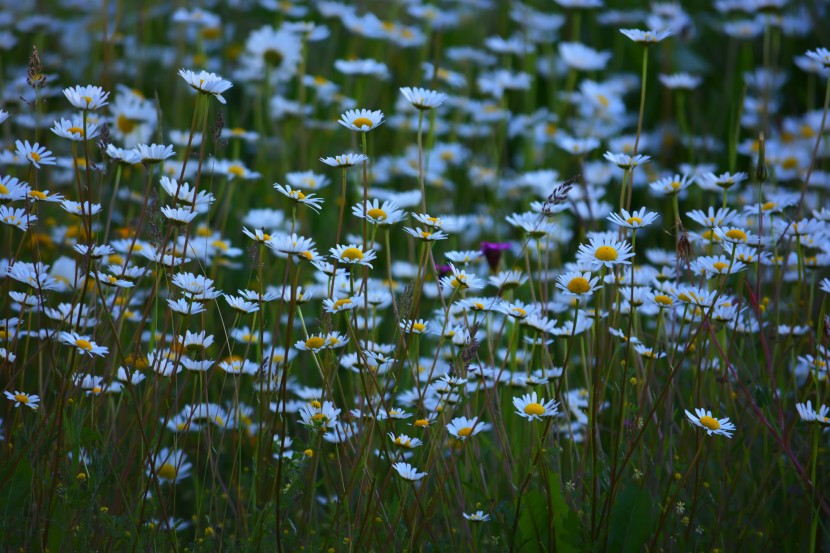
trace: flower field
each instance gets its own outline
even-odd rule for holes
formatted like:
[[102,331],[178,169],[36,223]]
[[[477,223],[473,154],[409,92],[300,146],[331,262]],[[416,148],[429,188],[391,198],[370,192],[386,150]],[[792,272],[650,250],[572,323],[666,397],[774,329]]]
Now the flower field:
[[0,13],[0,432],[0,549],[11,551],[310,551],[641,552],[830,551],[830,384],[830,193],[828,1],[753,0],[643,3],[623,0],[408,0],[359,2],[254,0],[141,2],[51,0],[8,3]]

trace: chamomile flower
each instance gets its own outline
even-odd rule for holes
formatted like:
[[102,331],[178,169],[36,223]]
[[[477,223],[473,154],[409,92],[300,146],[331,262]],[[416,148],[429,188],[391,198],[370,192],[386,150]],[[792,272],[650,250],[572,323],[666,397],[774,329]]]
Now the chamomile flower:
[[470,515],[466,513],[462,513],[464,518],[472,522],[486,522],[491,520],[490,515],[480,510]]
[[272,186],[279,192],[289,198],[295,203],[304,205],[316,212],[319,213],[324,199],[316,197],[314,194],[305,195],[300,189],[292,189],[290,185],[283,185],[276,183]]
[[305,340],[297,341],[294,345],[295,348],[302,351],[310,351],[316,353],[325,349],[329,346],[329,345],[324,334],[320,334],[310,336]]
[[221,94],[231,88],[233,84],[212,72],[210,73],[203,70],[198,73],[189,70],[181,69],[177,72],[191,88],[203,94],[215,96],[221,104],[225,104],[226,101]]
[[64,344],[75,347],[80,355],[86,355],[103,357],[107,355],[109,350],[105,347],[99,346],[88,336],[84,336],[74,332],[60,332],[57,339]]
[[646,212],[646,208],[644,207],[639,210],[630,212],[625,209],[621,209],[621,214],[615,213],[610,214],[607,219],[613,223],[620,226],[631,229],[638,229],[646,227],[659,218],[658,214],[654,212]]
[[475,435],[482,431],[490,428],[490,425],[482,422],[476,417],[471,418],[463,417],[459,417],[453,419],[447,426],[447,430],[449,434],[462,441]]
[[422,241],[434,241],[447,239],[450,236],[441,230],[423,230],[419,227],[415,228],[405,227],[402,229],[408,234]]
[[807,401],[806,403],[797,403],[796,406],[797,411],[801,419],[806,422],[817,422],[824,425],[830,425],[830,406],[822,405],[817,412],[812,408],[811,401]]
[[424,111],[440,107],[447,99],[447,95],[443,93],[418,87],[401,87],[400,91],[404,98],[413,105],[416,109]]
[[693,424],[706,430],[707,435],[722,435],[731,438],[732,432],[737,428],[730,422],[728,418],[722,419],[713,418],[711,411],[700,408],[695,408],[695,415],[686,410],[685,413],[689,420]]
[[402,330],[406,333],[419,334],[427,334],[429,331],[428,322],[421,319],[415,320],[402,320],[399,325]]
[[301,419],[299,424],[324,431],[334,427],[337,423],[337,418],[341,411],[339,408],[335,408],[333,403],[329,401],[321,402],[315,400],[310,403],[305,404],[299,408],[299,412]]
[[721,242],[736,245],[743,245],[754,242],[758,239],[748,231],[737,227],[714,227],[713,231],[715,235]]
[[392,465],[392,466],[399,475],[406,480],[411,481],[416,481],[420,480],[428,474],[427,472],[419,473],[416,468],[411,465],[407,463],[402,462],[398,462]]
[[449,264],[451,274],[446,276],[441,279],[441,285],[446,288],[453,290],[477,290],[483,288],[483,284],[479,278],[474,274],[470,273],[458,268],[452,263]]
[[579,297],[592,295],[593,292],[602,287],[598,285],[599,277],[592,277],[590,272],[571,271],[557,277],[556,282],[556,287],[563,291],[566,295]]
[[162,448],[152,459],[148,468],[148,476],[153,476],[158,479],[160,483],[169,483],[176,484],[189,476],[192,468],[192,463],[188,462],[186,454],[182,451],[177,451],[167,448]]
[[29,213],[27,209],[23,208],[14,208],[3,204],[0,208],[0,223],[18,228],[20,230],[27,232],[29,224],[37,220],[37,216]]
[[349,246],[339,245],[330,249],[331,257],[341,263],[349,265],[360,265],[372,267],[371,261],[377,258],[375,251],[370,249],[364,252],[362,245],[349,244]]
[[618,166],[619,168],[627,170],[649,162],[651,158],[646,155],[639,155],[633,156],[624,153],[616,154],[607,151],[603,156],[605,159]]
[[688,175],[676,175],[665,177],[649,184],[649,186],[653,192],[663,195],[669,196],[677,194],[689,187],[692,183],[692,178]]
[[98,126],[92,123],[87,123],[85,128],[83,121],[75,121],[63,118],[59,121],[55,121],[53,127],[49,130],[58,136],[77,142],[81,142],[92,139],[98,136],[99,132]]
[[15,154],[19,157],[28,160],[36,169],[41,169],[41,165],[56,165],[56,159],[49,150],[42,146],[38,143],[30,144],[28,140],[23,141],[17,140],[15,142],[16,149]]
[[542,417],[552,417],[558,415],[557,402],[553,400],[546,401],[538,398],[537,393],[534,391],[519,397],[513,397],[513,403],[517,414],[522,417],[526,418],[530,421],[538,420],[542,420]]
[[672,30],[663,30],[659,31],[653,30],[644,31],[635,29],[620,29],[620,32],[633,41],[647,46],[657,43],[674,34]]
[[171,223],[175,225],[186,225],[193,221],[199,213],[190,208],[181,208],[166,206],[159,209],[163,216]]
[[77,86],[67,88],[62,91],[64,95],[73,107],[82,110],[95,110],[108,104],[107,100],[110,93],[105,91],[99,86],[87,85],[88,86],[75,85]]
[[231,309],[241,314],[250,314],[259,311],[259,304],[249,301],[244,298],[232,296],[224,294],[225,299]]
[[135,149],[141,163],[149,165],[159,163],[175,155],[172,145],[161,145],[153,143],[149,145],[141,143],[136,145]]
[[363,109],[357,110],[350,110],[342,114],[338,123],[349,129],[359,132],[368,132],[382,124],[384,115],[380,110],[372,111]]
[[313,239],[299,236],[296,233],[291,235],[281,235],[272,237],[266,244],[269,248],[278,253],[288,255],[293,255],[299,259],[312,260],[317,256],[315,246]]
[[595,268],[604,266],[610,268],[618,264],[622,264],[627,265],[632,263],[628,260],[634,256],[629,243],[624,241],[615,241],[607,237],[602,237],[598,238],[591,238],[588,245],[584,244],[580,245],[577,255],[577,260],[579,263],[589,265]]
[[388,200],[380,204],[379,200],[375,199],[366,203],[364,215],[364,204],[361,202],[352,206],[352,214],[359,218],[365,218],[368,222],[382,226],[391,226],[401,221],[405,218],[405,214],[396,203]]
[[324,299],[323,302],[324,311],[328,313],[335,313],[353,310],[363,304],[363,296],[355,296],[353,297],[349,297],[336,300],[329,298]]
[[585,71],[599,71],[604,70],[612,55],[611,52],[602,52],[595,50],[584,44],[577,42],[559,42],[559,54],[563,62],[570,68]]
[[660,82],[667,88],[675,90],[692,90],[698,87],[702,81],[700,77],[683,72],[679,73],[671,74],[660,74],[659,77]]
[[40,400],[39,395],[29,394],[15,390],[15,392],[4,391],[5,396],[11,401],[15,401],[15,408],[24,405],[34,410],[38,409]]
[[419,447],[424,443],[419,439],[410,437],[404,434],[400,434],[396,436],[393,432],[389,432],[388,435],[394,445],[407,449],[413,449]]
[[811,59],[821,64],[826,68],[830,68],[830,51],[826,48],[817,48],[817,49],[806,52],[806,56]]
[[320,158],[321,162],[332,167],[345,168],[351,167],[357,164],[368,160],[368,156],[362,154],[349,153],[340,155],[332,157]]

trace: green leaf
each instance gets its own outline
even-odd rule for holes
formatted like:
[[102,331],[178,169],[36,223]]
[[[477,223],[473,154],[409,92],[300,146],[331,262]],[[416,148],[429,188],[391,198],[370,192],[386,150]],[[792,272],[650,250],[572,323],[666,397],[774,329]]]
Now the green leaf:
[[608,551],[639,553],[652,531],[654,524],[651,497],[646,491],[635,485],[629,485],[621,491],[612,508],[610,520]]

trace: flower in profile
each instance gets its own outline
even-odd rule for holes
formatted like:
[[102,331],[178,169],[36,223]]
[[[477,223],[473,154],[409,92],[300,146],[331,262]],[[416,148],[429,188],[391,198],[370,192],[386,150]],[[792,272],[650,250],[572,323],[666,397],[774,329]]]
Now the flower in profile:
[[605,159],[613,163],[622,169],[630,169],[649,162],[651,158],[649,156],[640,154],[633,156],[623,153],[615,154],[611,152],[606,152],[603,156]]
[[821,64],[826,68],[830,68],[830,51],[826,48],[817,48],[817,49],[806,52],[806,56],[811,59]]
[[639,210],[630,212],[625,209],[621,209],[621,215],[617,213],[612,213],[608,218],[609,221],[620,226],[631,229],[638,229],[643,228],[655,221],[659,217],[657,213],[653,212],[646,212],[646,208],[644,207]]
[[159,163],[174,155],[173,146],[171,145],[163,145],[153,144],[149,145],[145,144],[137,144],[135,150],[139,157],[139,162],[146,164],[152,164]]
[[380,201],[376,199],[366,203],[364,216],[364,204],[361,202],[352,207],[352,212],[354,216],[361,218],[365,218],[368,222],[382,226],[390,226],[402,221],[405,217],[405,213],[392,201],[384,201],[381,206]]
[[37,216],[29,214],[26,208],[14,208],[4,205],[0,207],[0,222],[7,225],[15,227],[25,232],[28,230],[28,225],[37,220]]
[[56,165],[56,159],[49,150],[42,146],[38,143],[30,144],[28,140],[23,141],[15,140],[16,149],[15,153],[18,157],[26,159],[37,169],[41,169],[41,164],[46,165]]
[[490,425],[480,422],[478,417],[469,418],[465,417],[459,417],[453,419],[447,426],[448,433],[460,440],[464,441],[468,438],[474,436],[483,430],[489,429]]
[[75,347],[80,355],[96,355],[102,357],[108,354],[108,348],[102,346],[98,346],[89,336],[83,336],[75,332],[60,332],[58,336],[59,341],[66,345]]
[[393,444],[406,449],[413,449],[423,444],[423,442],[419,439],[410,437],[404,434],[400,434],[396,436],[393,432],[389,432],[388,435],[391,440],[392,440]]
[[85,110],[95,110],[108,104],[107,100],[109,96],[110,92],[104,92],[102,88],[98,86],[87,85],[87,86],[76,85],[76,86],[64,89],[63,93],[72,106],[78,109]]
[[447,99],[447,95],[443,93],[419,87],[401,87],[400,91],[404,98],[413,105],[416,109],[424,111],[440,107]]
[[677,194],[690,186],[693,181],[688,175],[675,175],[663,178],[649,184],[652,191],[656,193],[669,196]]
[[181,451],[175,451],[168,448],[163,448],[153,458],[148,469],[148,476],[154,476],[158,479],[160,483],[169,483],[176,484],[180,481],[188,477],[192,468],[192,463],[188,462],[185,453]]
[[24,405],[34,410],[38,409],[40,399],[38,395],[29,394],[15,390],[14,394],[8,391],[4,392],[5,396],[10,400],[15,402],[15,408]]
[[87,123],[84,129],[84,121],[74,121],[62,118],[60,122],[55,121],[53,126],[50,130],[55,134],[61,137],[77,142],[81,142],[95,138],[100,133],[97,125],[91,123]]
[[359,110],[350,110],[342,114],[338,122],[345,127],[358,132],[368,132],[383,123],[383,114],[380,110],[373,111],[361,109]]
[[463,517],[468,520],[472,522],[486,522],[491,520],[489,515],[480,510],[470,515],[463,513]]
[[419,334],[424,334],[429,333],[428,322],[421,319],[415,320],[402,320],[399,325],[402,330],[406,333]]
[[335,300],[331,298],[327,298],[323,300],[324,311],[328,313],[335,313],[352,310],[363,304],[364,297],[360,296],[354,296]]
[[620,32],[633,41],[648,46],[657,43],[674,34],[672,30],[666,30],[658,31],[652,30],[644,31],[636,29],[620,29]]
[[324,200],[313,194],[309,194],[307,195],[298,189],[292,189],[290,185],[283,185],[276,183],[272,186],[279,192],[289,198],[295,203],[305,205],[317,213],[319,213]]
[[667,88],[675,90],[692,90],[698,87],[702,81],[700,77],[683,72],[668,75],[670,74],[660,74],[659,77],[660,82]]
[[708,435],[722,435],[731,438],[732,432],[737,428],[730,422],[728,418],[722,419],[713,418],[711,411],[699,408],[695,408],[695,414],[690,413],[687,409],[685,412],[690,422],[697,426],[705,429]]
[[351,167],[357,164],[368,160],[368,156],[362,154],[348,153],[346,154],[339,155],[332,157],[320,158],[320,161],[327,165],[334,167],[345,168]]
[[612,55],[611,52],[601,52],[587,46],[579,42],[561,42],[559,45],[559,54],[562,60],[569,68],[586,71],[599,71],[604,70]]
[[213,73],[209,73],[203,70],[198,73],[188,70],[180,69],[178,73],[185,81],[192,88],[203,94],[215,96],[220,103],[225,104],[226,101],[221,94],[231,88],[234,84]]
[[392,466],[400,476],[406,480],[411,481],[416,481],[420,480],[428,474],[427,472],[419,473],[416,468],[411,465],[407,463],[402,462],[398,462],[393,465]]
[[309,351],[316,353],[328,347],[329,345],[323,334],[309,336],[306,340],[297,341],[294,346],[297,349],[304,351]]
[[516,414],[529,420],[529,421],[540,420],[544,417],[552,417],[558,415],[557,402],[553,400],[546,401],[538,398],[537,393],[534,391],[521,397],[513,397],[513,404],[516,409]]
[[823,405],[816,412],[812,406],[811,401],[807,401],[806,403],[797,403],[796,408],[801,419],[806,422],[817,422],[824,425],[830,425],[830,407]]
[[434,241],[446,239],[450,236],[441,230],[430,231],[428,230],[421,230],[419,227],[414,229],[409,227],[404,227],[403,230],[412,236],[423,241]]

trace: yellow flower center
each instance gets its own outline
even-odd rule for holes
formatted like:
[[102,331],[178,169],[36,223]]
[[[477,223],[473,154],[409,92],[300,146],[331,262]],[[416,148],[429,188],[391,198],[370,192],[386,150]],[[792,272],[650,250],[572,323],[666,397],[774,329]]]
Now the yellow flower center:
[[228,173],[232,175],[241,177],[245,175],[245,171],[244,167],[237,165],[232,165],[227,168]]
[[137,125],[137,122],[128,118],[128,117],[122,114],[117,117],[116,125],[119,131],[124,134],[130,134],[134,130]]
[[321,409],[322,406],[320,402],[316,400],[314,400],[310,402],[310,404],[311,406],[316,409]]
[[765,203],[761,205],[763,211],[769,211],[777,207],[777,206],[776,202],[774,202],[770,201]]
[[607,108],[609,105],[609,101],[607,97],[601,94],[597,94],[596,98],[602,106],[603,108]]
[[102,392],[102,388],[99,386],[94,386],[91,390],[93,394],[99,394]]
[[629,217],[626,222],[632,225],[639,225],[643,223],[642,219],[638,217]]
[[31,152],[30,155],[31,159],[35,161],[35,162],[39,162],[41,160],[41,156],[36,152]]
[[0,185],[0,194],[8,194],[9,191],[7,187],[1,184]]
[[82,136],[86,135],[85,134],[84,129],[80,127],[73,127],[68,127],[67,131],[74,134],[79,134]]
[[81,98],[85,100],[86,104],[88,105],[92,102],[92,98],[89,96],[82,96]]
[[426,325],[422,323],[415,323],[412,325],[412,329],[417,332],[422,332],[426,329]]
[[699,417],[699,422],[705,427],[711,430],[717,430],[721,428],[720,423],[715,419],[711,417],[707,416]]
[[673,303],[672,299],[668,296],[667,295],[659,294],[660,295],[655,295],[654,300],[657,303],[661,305],[669,306],[673,305]]
[[319,423],[323,423],[328,421],[328,417],[322,413],[318,413],[314,415],[313,414],[312,419],[313,421]]
[[314,258],[314,254],[310,251],[304,251],[299,254],[299,255],[307,260],[311,260]]
[[382,221],[387,219],[387,213],[381,209],[377,208],[374,208],[367,211],[367,215],[373,219]]
[[341,253],[341,260],[357,261],[363,259],[364,255],[359,249],[353,247],[349,247]]
[[414,422],[415,426],[419,428],[427,428],[429,425],[429,421],[426,419],[419,419]]
[[365,127],[373,128],[373,124],[371,120],[367,118],[363,117],[359,117],[354,120],[352,124],[356,127],[360,128]]
[[571,293],[578,294],[583,294],[587,293],[590,289],[590,284],[588,280],[580,276],[574,278],[568,283],[567,288]]
[[539,416],[543,415],[545,411],[544,407],[538,403],[530,403],[525,406],[524,410],[525,414]]
[[519,307],[514,307],[510,310],[515,316],[520,317],[525,317],[527,314],[526,310],[523,309]]
[[431,232],[423,231],[422,230],[421,234],[424,239],[429,239],[432,234]]
[[747,242],[747,236],[745,232],[739,229],[731,229],[725,233],[725,236],[733,240],[743,242]]
[[177,472],[175,466],[170,463],[164,463],[157,471],[157,476],[169,480],[174,480],[176,476]]
[[617,259],[618,253],[616,249],[610,246],[601,246],[596,249],[595,256],[599,260],[608,262],[609,261],[613,261]]
[[[29,192],[29,196],[39,200],[43,200],[47,199],[48,196],[42,192],[36,190],[32,190]],[[1,184],[0,188],[4,188]]]
[[470,427],[465,427],[458,430],[457,435],[464,438],[471,436],[473,429]]
[[79,348],[83,349],[87,351],[91,351],[93,349],[92,345],[89,341],[82,339],[78,339],[75,341],[75,345]]
[[721,272],[728,268],[728,263],[722,262],[715,262],[714,264],[713,262],[713,267],[719,272]]
[[19,402],[24,404],[28,404],[30,400],[28,396],[25,394],[19,393],[15,395],[15,400]]
[[321,347],[326,343],[322,337],[314,336],[307,339],[304,345],[310,349],[316,349]]
[[116,277],[112,275],[108,275],[107,277],[107,281],[111,284],[115,284],[118,280],[117,277]]

